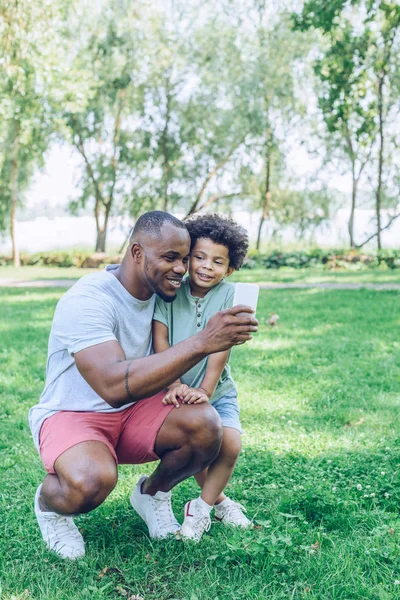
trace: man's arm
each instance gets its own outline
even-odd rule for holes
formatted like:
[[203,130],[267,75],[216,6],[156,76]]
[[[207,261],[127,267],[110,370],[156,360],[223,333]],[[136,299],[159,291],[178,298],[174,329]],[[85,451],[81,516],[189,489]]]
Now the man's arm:
[[233,346],[242,344],[252,338],[251,334],[256,331],[258,323],[249,307],[237,306],[215,314],[201,332],[160,353],[133,360],[127,360],[120,344],[114,340],[96,345],[75,353],[75,362],[80,373],[99,396],[114,408],[151,396],[164,389],[190,369],[207,355],[229,349]]

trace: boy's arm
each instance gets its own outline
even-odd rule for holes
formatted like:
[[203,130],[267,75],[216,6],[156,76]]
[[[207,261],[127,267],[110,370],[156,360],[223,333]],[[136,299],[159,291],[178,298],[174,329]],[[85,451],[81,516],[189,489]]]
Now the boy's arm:
[[229,356],[230,351],[229,350],[210,355],[208,358],[207,369],[204,378],[199,387],[205,391],[210,399],[214,392],[223,371]]
[[[169,339],[169,331],[167,326],[163,323],[154,319],[152,325],[153,347],[155,352],[159,353],[170,348]],[[179,378],[172,383],[165,389],[170,389],[172,386],[177,385],[182,383]]]
[[[169,331],[167,326],[163,323],[153,318],[152,330],[153,340],[153,348],[156,353],[162,352],[170,348],[169,341]],[[166,387],[166,393],[162,401],[164,405],[172,404],[179,409],[180,401],[188,388],[186,385],[182,384],[179,378]]]
[[194,389],[190,388],[183,398],[183,402],[189,404],[199,404],[210,400],[214,392],[229,356],[229,350],[214,354],[209,356],[205,375],[199,387]]

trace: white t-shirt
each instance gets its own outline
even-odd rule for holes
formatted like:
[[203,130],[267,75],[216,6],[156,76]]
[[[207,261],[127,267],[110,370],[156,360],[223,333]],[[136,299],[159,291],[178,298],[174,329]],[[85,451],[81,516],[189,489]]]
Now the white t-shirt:
[[29,415],[29,422],[36,447],[39,448],[39,434],[43,421],[57,412],[65,410],[74,411],[116,412],[127,409],[132,403],[119,408],[113,408],[97,394],[80,374],[75,363],[74,354],[86,348],[112,340],[119,341],[127,360],[148,356],[152,351],[151,325],[154,308],[155,295],[145,302],[134,298],[112,273],[119,265],[110,265],[103,271],[85,276],[76,283],[58,302],[55,312],[49,339],[45,387],[38,404],[31,408]]

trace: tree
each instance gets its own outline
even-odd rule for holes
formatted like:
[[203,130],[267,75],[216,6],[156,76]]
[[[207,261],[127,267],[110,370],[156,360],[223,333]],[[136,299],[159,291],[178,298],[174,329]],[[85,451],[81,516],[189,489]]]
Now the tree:
[[355,247],[354,232],[354,215],[358,185],[363,170],[371,161],[371,155],[377,154],[378,171],[375,198],[377,229],[378,248],[381,248],[381,215],[385,153],[385,129],[391,111],[396,100],[391,90],[394,72],[398,68],[396,47],[400,22],[400,7],[392,2],[355,1],[335,0],[328,5],[322,0],[307,0],[300,15],[294,15],[294,27],[303,31],[313,28],[322,32],[327,40],[327,46],[322,57],[315,61],[315,71],[321,83],[319,102],[328,132],[350,161],[352,176],[352,199],[349,223],[350,244]]
[[78,202],[74,202],[71,206],[74,210],[92,201],[97,232],[96,251],[105,252],[109,219],[116,204],[125,204],[134,197],[138,174],[138,167],[147,156],[151,142],[150,136],[145,134],[141,126],[144,109],[144,70],[140,68],[141,62],[145,63],[145,49],[141,34],[139,17],[129,3],[111,1],[102,7],[99,13],[83,15],[81,26],[83,30],[74,38],[75,50],[71,72],[78,79],[85,79],[85,88],[80,100],[76,87],[71,92],[67,83],[65,87],[64,109],[61,114],[65,124],[64,133],[83,159],[84,168],[81,181],[82,193]]
[[59,53],[53,37],[58,33],[62,5],[46,0],[40,3],[23,0],[16,2],[3,0],[0,15],[0,49],[2,56],[2,69],[0,75],[0,114],[2,121],[0,129],[0,146],[1,150],[0,169],[1,180],[0,185],[0,226],[3,230],[9,226],[12,243],[13,262],[16,267],[20,265],[18,246],[15,231],[16,208],[22,200],[22,193],[28,186],[35,166],[41,163],[44,152],[48,145],[52,130],[51,123],[52,83]]
[[[268,13],[268,3],[263,0],[252,0],[253,30],[246,41],[251,51],[248,51],[249,60],[246,66],[247,80],[245,86],[248,100],[252,107],[252,134],[248,140],[250,158],[249,167],[241,170],[242,191],[252,189],[251,197],[257,199],[257,208],[261,208],[256,247],[260,249],[263,227],[269,215],[273,204],[273,182],[277,185],[283,162],[283,149],[286,128],[292,127],[298,116],[302,114],[302,101],[296,94],[296,84],[295,67],[300,57],[304,56],[306,44],[290,32],[290,24],[286,14],[279,14],[272,19]],[[250,179],[246,182],[242,177],[247,174]],[[254,183],[258,181],[258,188],[255,193]]]

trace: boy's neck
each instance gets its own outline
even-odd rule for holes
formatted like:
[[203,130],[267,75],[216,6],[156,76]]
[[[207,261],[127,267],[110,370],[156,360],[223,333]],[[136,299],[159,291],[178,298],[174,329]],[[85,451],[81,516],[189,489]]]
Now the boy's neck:
[[191,295],[191,296],[195,297],[204,298],[207,294],[214,286],[211,288],[204,290],[195,286],[193,286],[192,282],[189,278],[189,284]]

